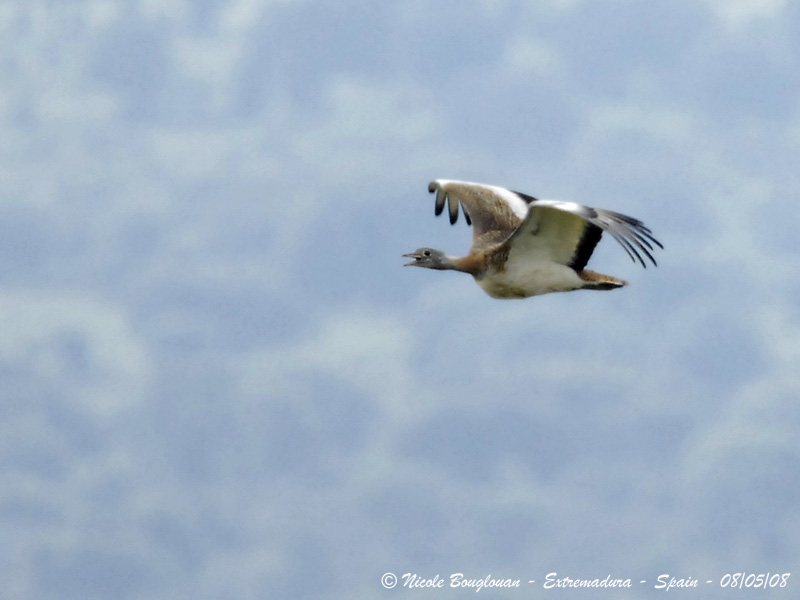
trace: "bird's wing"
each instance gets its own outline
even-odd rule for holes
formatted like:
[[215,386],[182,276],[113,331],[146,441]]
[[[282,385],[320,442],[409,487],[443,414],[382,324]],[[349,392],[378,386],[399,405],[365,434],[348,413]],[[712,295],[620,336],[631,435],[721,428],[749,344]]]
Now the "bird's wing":
[[653,236],[650,230],[641,221],[615,212],[593,208],[570,202],[551,200],[539,200],[518,193],[521,198],[529,198],[529,211],[523,222],[508,239],[509,251],[516,254],[525,253],[527,257],[548,260],[569,266],[580,272],[586,265],[603,232],[608,232],[625,250],[634,262],[639,261],[646,269],[646,263],[643,256],[656,265],[652,252],[655,246],[664,247]]
[[458,218],[460,204],[468,224],[473,225],[473,250],[488,247],[507,240],[522,223],[528,213],[528,204],[532,199],[500,187],[468,182],[438,179],[429,183],[429,191],[436,194],[435,215],[440,215],[447,204],[451,224],[455,224]]

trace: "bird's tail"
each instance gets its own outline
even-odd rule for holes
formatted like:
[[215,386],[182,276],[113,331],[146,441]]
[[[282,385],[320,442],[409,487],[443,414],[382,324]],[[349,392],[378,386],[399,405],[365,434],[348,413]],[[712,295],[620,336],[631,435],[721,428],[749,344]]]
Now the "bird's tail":
[[610,290],[620,288],[629,284],[625,281],[612,276],[600,274],[590,270],[583,270],[577,274],[585,282],[581,289],[598,290]]

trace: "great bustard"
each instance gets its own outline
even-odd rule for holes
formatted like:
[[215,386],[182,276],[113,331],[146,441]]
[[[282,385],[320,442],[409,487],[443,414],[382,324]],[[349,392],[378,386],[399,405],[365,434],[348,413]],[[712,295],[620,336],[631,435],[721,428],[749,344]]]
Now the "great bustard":
[[417,266],[440,270],[451,269],[471,274],[486,293],[495,298],[523,298],[553,292],[573,291],[578,289],[609,290],[628,285],[623,280],[584,269],[605,230],[623,247],[634,262],[638,260],[646,269],[645,256],[656,266],[652,253],[654,246],[663,247],[641,221],[615,212],[585,206],[570,202],[537,199],[528,195],[495,186],[460,181],[436,180],[429,184],[429,191],[436,194],[435,214],[440,216],[447,202],[451,225],[457,221],[460,204],[468,224],[473,225],[473,244],[467,256],[456,258],[431,248],[421,248],[404,256],[414,259],[405,266]]

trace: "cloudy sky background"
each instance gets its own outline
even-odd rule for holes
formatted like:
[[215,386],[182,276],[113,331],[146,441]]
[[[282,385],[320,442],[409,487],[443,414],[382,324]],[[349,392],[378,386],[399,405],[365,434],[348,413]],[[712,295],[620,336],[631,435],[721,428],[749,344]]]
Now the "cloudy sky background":
[[[759,592],[765,598],[796,598],[800,584],[800,263],[797,246],[800,133],[800,5],[784,0],[652,1],[614,0],[335,2],[291,0],[23,0],[0,3],[0,367],[2,378],[0,453],[0,596],[17,599],[296,598],[466,597],[473,592],[383,590],[379,578],[385,572],[539,579],[551,571],[575,578],[618,577],[652,581],[662,573],[717,582],[726,572],[796,572],[787,589]],[[553,295],[516,302],[492,300],[464,275],[403,269],[401,254],[427,244],[457,255],[469,247],[471,231],[435,218],[426,183],[436,177],[476,180],[620,211],[644,219],[666,246],[657,269],[642,270],[606,239],[589,265],[633,282],[620,292]],[[716,583],[681,597],[729,598]],[[540,597],[539,585],[491,597]],[[653,597],[649,584],[625,593],[627,598]]]

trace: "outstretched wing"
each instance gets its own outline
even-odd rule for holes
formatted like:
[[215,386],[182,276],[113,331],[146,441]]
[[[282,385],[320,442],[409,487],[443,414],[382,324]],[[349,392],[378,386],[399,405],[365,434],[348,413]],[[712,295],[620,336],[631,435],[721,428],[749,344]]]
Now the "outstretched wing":
[[508,240],[510,252],[529,254],[531,259],[548,259],[580,271],[585,267],[603,232],[607,232],[621,245],[634,262],[638,261],[644,267],[648,266],[643,256],[655,265],[657,264],[652,254],[654,247],[664,248],[653,236],[650,230],[639,220],[611,211],[593,208],[570,202],[550,200],[539,200],[528,197],[529,201],[529,211],[523,222]]
[[429,192],[436,193],[435,214],[440,215],[447,204],[451,224],[455,224],[458,218],[460,205],[467,223],[473,225],[473,250],[488,247],[507,240],[523,222],[528,213],[528,204],[532,199],[500,187],[468,182],[445,180],[433,180],[429,185]]

